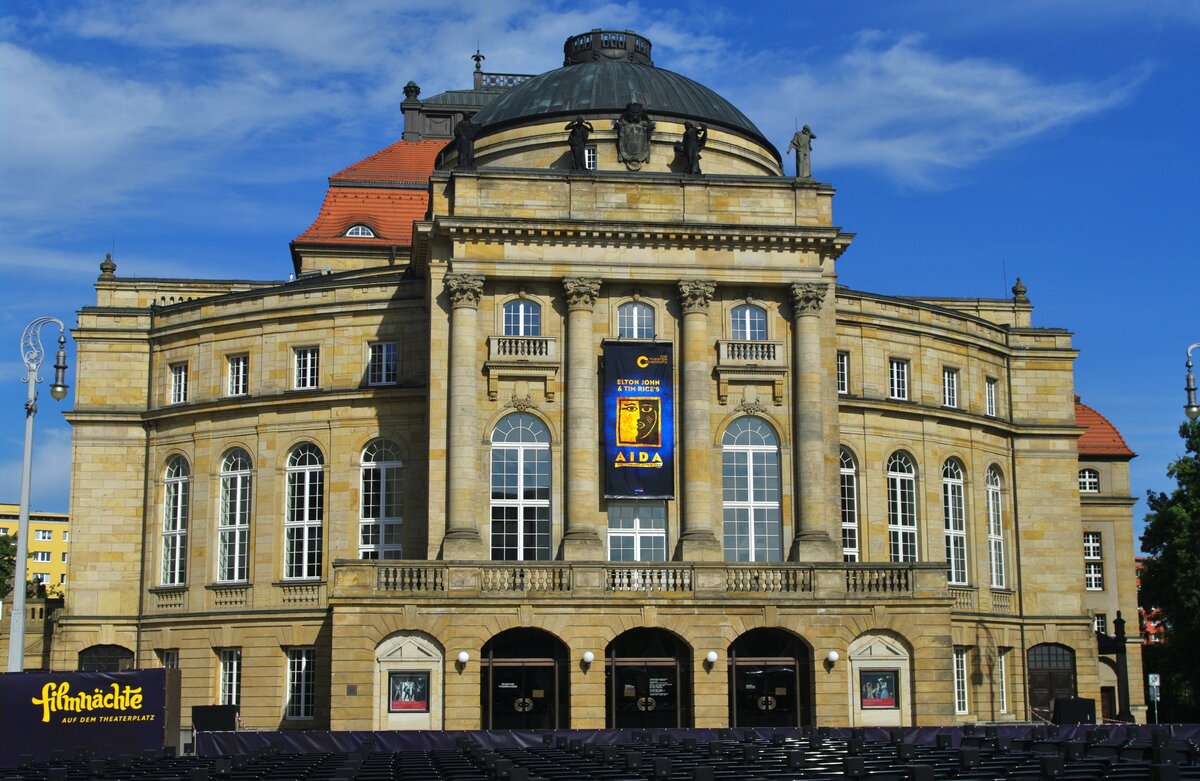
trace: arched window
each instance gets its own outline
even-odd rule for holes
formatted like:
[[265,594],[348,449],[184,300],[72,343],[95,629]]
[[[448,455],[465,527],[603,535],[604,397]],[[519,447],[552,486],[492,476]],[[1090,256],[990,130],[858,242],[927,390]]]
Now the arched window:
[[1100,478],[1098,470],[1089,468],[1079,469],[1079,490],[1083,493],[1097,493],[1100,489]]
[[363,224],[355,224],[346,230],[345,237],[360,238],[374,238],[377,236],[371,228]]
[[493,430],[491,440],[491,559],[496,560],[541,560],[550,558],[551,521],[550,516],[550,438],[548,429],[539,419],[529,413],[514,413],[500,420]]
[[731,339],[745,341],[766,339],[766,314],[764,308],[751,304],[743,304],[733,308],[731,315]]
[[840,454],[840,490],[843,561],[860,561],[858,518],[857,478],[855,461],[849,451],[842,447]]
[[165,472],[163,516],[161,584],[165,586],[177,586],[186,584],[190,470],[187,460],[177,455],[168,462]]
[[780,490],[779,444],[776,434],[762,418],[744,417],[736,420],[726,429],[722,441],[724,540],[725,560],[730,561],[782,561],[782,534]]
[[637,301],[621,304],[618,308],[618,337],[623,338],[653,338],[655,335],[654,308],[646,303]]
[[134,655],[132,651],[122,646],[114,645],[94,645],[80,651],[78,655],[78,672],[112,672],[132,670],[134,663]]
[[218,529],[218,567],[217,580],[221,582],[243,582],[248,580],[248,549],[250,525],[252,462],[247,452],[239,448],[228,452],[223,459],[220,478],[220,515]]
[[518,298],[505,303],[503,309],[503,333],[507,336],[539,336],[541,332],[541,308],[539,304],[531,300]]
[[298,446],[290,452],[287,464],[287,499],[285,525],[285,551],[284,578],[318,578],[322,575],[323,533],[323,459],[320,450],[310,442]]
[[897,452],[890,457],[887,466],[889,542],[891,562],[905,562],[918,561],[915,477],[915,467],[911,458],[905,452]]
[[361,559],[402,559],[403,486],[402,471],[403,466],[397,444],[381,438],[369,444],[362,453],[359,553]]
[[990,584],[992,588],[1006,588],[1006,573],[1003,532],[1001,478],[998,469],[992,465],[986,472],[986,492],[988,519],[988,537]]
[[967,584],[966,534],[963,472],[960,464],[954,459],[949,459],[944,463],[942,471],[942,493],[946,557],[948,568],[948,583],[954,585],[963,585]]

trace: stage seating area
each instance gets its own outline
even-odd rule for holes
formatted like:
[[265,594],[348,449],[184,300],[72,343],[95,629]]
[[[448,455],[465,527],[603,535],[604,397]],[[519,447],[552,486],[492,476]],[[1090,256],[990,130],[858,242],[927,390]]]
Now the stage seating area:
[[810,779],[870,781],[933,781],[941,779],[1039,781],[1043,779],[1113,781],[1200,779],[1200,746],[1171,736],[1165,729],[1136,738],[1098,728],[1075,740],[1042,728],[1018,740],[988,729],[965,735],[959,730],[939,732],[931,744],[906,741],[904,732],[833,730],[782,730],[765,737],[761,731],[720,730],[711,741],[651,731],[632,733],[633,742],[621,744],[590,742],[555,734],[543,735],[541,745],[486,748],[470,736],[459,736],[453,749],[381,751],[368,739],[351,751],[290,753],[272,747],[230,756],[172,756],[157,752],[103,759],[57,752],[48,762],[34,763],[27,756],[18,767],[0,771],[0,780],[63,779],[154,779],[254,781],[543,781],[740,781]]

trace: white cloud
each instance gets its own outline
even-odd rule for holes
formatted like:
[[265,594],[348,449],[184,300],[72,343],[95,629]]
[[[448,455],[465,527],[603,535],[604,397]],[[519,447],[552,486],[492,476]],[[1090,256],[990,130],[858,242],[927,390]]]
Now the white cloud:
[[1012,65],[979,58],[949,59],[929,50],[920,36],[867,32],[860,35],[852,48],[832,62],[795,69],[746,92],[749,99],[742,107],[773,140],[787,142],[795,122],[812,125],[818,136],[814,158],[824,170],[841,166],[870,166],[884,169],[904,183],[923,187],[936,186],[948,171],[967,167],[994,153],[1102,112],[1122,103],[1148,74],[1145,70],[1105,82],[1047,82]]

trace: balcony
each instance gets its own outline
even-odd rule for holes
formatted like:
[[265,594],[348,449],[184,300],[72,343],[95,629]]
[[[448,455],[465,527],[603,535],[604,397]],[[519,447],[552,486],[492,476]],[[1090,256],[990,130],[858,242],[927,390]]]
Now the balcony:
[[556,338],[543,336],[491,336],[488,340],[488,357],[484,367],[488,380],[488,395],[493,401],[498,397],[501,381],[531,380],[542,383],[545,399],[552,401],[556,392],[555,378],[559,370],[560,362]]
[[867,605],[881,601],[952,598],[945,584],[945,564],[866,564],[860,563],[760,564],[653,562],[511,562],[375,561],[341,560],[335,563],[332,599],[393,598],[406,601],[471,598],[488,599],[568,600],[591,599],[644,601],[649,598],[710,600],[749,599],[760,601],[860,601]]
[[787,377],[787,368],[785,344],[781,341],[737,340],[719,340],[717,344],[718,356],[715,371],[718,383],[718,402],[726,404],[731,383],[744,383],[748,384],[767,383],[772,386],[772,399],[775,406],[782,406],[784,389]]

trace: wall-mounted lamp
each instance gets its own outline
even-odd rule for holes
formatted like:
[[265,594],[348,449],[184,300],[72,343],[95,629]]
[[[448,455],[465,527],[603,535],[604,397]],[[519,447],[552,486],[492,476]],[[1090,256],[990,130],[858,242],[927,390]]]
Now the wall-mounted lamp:
[[827,671],[831,670],[840,657],[839,653],[835,650],[829,651],[824,659],[824,665]]
[[457,656],[457,662],[460,667],[466,665],[470,660],[470,654],[466,651],[461,651]]
[[717,652],[713,651],[709,651],[704,657],[704,661],[706,669],[711,670],[719,658]]
[[583,653],[582,658],[582,664],[585,670],[593,664],[595,660],[595,654],[590,650]]

